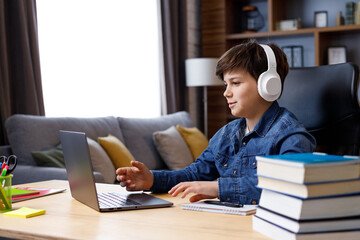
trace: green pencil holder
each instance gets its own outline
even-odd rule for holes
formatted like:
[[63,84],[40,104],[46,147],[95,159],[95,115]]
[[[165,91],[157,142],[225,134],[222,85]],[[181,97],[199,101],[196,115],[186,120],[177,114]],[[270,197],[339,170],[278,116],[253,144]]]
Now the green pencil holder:
[[13,175],[11,174],[8,175],[3,177],[0,177],[0,212],[6,212],[12,210],[12,196],[11,192],[12,180]]

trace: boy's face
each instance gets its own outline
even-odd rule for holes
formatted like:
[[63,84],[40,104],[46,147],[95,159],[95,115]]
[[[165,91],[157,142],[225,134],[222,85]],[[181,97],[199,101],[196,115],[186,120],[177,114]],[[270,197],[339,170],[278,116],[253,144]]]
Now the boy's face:
[[252,118],[256,118],[261,110],[261,106],[264,101],[258,93],[257,86],[257,82],[248,72],[241,70],[238,70],[230,72],[224,72],[224,82],[226,89],[223,95],[227,100],[228,105],[231,110],[231,114],[237,117]]

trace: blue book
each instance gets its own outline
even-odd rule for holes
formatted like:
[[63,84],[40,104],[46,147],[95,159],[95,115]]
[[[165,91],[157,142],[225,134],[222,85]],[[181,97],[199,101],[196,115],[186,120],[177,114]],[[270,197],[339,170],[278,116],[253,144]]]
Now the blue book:
[[258,163],[257,170],[257,174],[264,177],[272,178],[301,184],[308,183],[313,183],[337,181],[356,179],[360,178],[360,156],[345,156],[331,155],[320,153],[299,153],[297,154],[276,155],[260,156],[256,157]]
[[345,20],[345,24],[348,25],[355,24],[354,18],[355,8],[355,2],[348,2],[346,3]]

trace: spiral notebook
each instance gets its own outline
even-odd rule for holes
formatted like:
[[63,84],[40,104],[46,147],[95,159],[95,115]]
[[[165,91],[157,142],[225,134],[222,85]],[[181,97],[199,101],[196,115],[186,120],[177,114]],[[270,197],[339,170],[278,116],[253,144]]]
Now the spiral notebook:
[[215,205],[202,202],[197,202],[193,203],[185,204],[182,205],[182,209],[186,210],[201,211],[219,213],[231,214],[238,215],[248,215],[256,213],[256,211],[257,205],[243,205],[245,206],[239,208]]

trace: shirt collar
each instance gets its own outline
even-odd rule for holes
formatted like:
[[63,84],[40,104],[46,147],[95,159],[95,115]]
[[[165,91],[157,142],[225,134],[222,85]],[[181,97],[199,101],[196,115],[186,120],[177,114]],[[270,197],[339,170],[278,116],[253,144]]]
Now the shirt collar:
[[263,115],[259,121],[256,125],[254,129],[254,130],[259,136],[264,137],[269,130],[273,124],[279,113],[280,109],[279,105],[277,101],[275,101],[268,109]]
[[[251,137],[251,135],[256,134],[261,137],[264,137],[269,130],[273,124],[279,113],[280,109],[279,105],[278,104],[276,100],[263,115],[259,121],[256,125],[253,131],[250,132],[250,135],[245,136],[247,137]],[[238,141],[239,141],[244,137],[245,129],[247,126],[245,118],[240,118],[237,127],[238,131],[236,131],[232,136],[231,134],[230,138],[234,145],[237,145]]]

